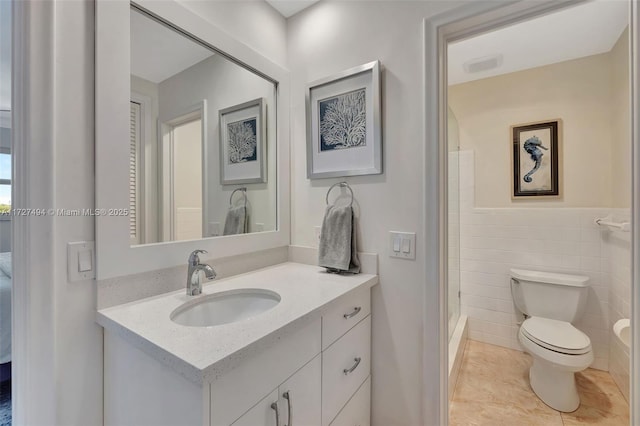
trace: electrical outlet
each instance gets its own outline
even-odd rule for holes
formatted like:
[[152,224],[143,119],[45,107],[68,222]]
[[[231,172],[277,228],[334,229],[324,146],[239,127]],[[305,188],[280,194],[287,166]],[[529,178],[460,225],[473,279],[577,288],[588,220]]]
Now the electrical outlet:
[[255,223],[255,227],[254,232],[263,232],[264,230],[264,223]]

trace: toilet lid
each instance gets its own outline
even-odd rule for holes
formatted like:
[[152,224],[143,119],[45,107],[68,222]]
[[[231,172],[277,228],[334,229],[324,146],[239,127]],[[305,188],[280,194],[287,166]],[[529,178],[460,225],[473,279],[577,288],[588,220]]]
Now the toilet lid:
[[583,354],[589,352],[591,343],[589,337],[584,333],[567,322],[537,317],[531,317],[524,321],[521,328],[526,337],[538,344],[546,348],[557,352],[569,354]]

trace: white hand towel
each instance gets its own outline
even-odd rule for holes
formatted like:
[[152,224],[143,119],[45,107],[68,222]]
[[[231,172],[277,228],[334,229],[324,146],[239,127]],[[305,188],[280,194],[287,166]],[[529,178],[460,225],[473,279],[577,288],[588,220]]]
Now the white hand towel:
[[248,218],[247,209],[244,205],[242,206],[232,207],[228,210],[223,231],[223,235],[231,235],[247,233],[248,231]]

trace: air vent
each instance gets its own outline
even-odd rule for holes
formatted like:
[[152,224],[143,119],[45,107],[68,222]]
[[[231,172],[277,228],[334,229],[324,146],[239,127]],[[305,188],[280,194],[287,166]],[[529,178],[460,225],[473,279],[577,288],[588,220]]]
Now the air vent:
[[476,73],[486,71],[497,68],[502,65],[503,60],[503,56],[500,54],[496,55],[488,56],[485,57],[473,59],[464,63],[463,66],[466,73]]

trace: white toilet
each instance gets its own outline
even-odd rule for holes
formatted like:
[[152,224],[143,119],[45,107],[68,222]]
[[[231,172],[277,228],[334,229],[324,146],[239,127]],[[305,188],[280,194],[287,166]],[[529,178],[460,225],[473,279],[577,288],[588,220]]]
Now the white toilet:
[[581,405],[575,382],[574,373],[581,371],[590,366],[594,359],[590,338],[571,324],[582,315],[587,301],[589,277],[543,272],[511,269],[511,287],[513,300],[516,306],[527,318],[521,325],[518,335],[520,343],[533,358],[533,364],[529,372],[530,385],[538,397],[549,406],[559,411],[566,412],[574,411]]

